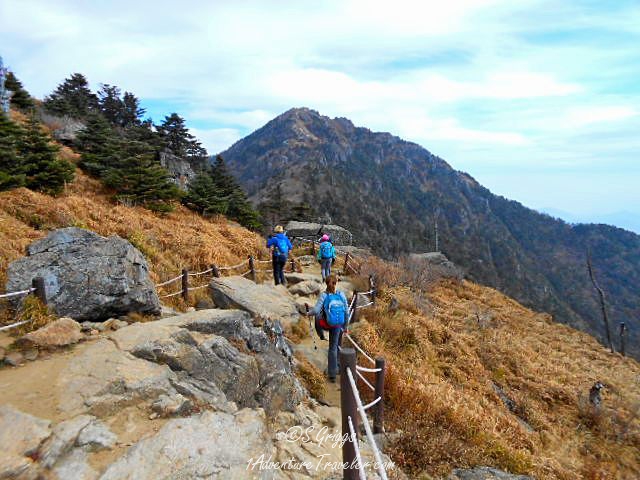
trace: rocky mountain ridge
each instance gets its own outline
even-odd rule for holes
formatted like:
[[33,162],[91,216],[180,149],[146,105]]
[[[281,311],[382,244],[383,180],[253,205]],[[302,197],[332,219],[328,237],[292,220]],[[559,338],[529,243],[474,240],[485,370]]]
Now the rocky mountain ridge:
[[415,143],[407,142],[388,133],[374,133],[343,118],[331,119],[305,107],[286,111],[221,154],[255,203],[282,198],[310,204],[318,216],[325,215],[354,233],[354,243],[367,246],[383,257],[394,257],[408,253],[434,250],[437,223],[439,249],[464,269],[472,280],[497,288],[527,306],[552,313],[557,320],[588,332],[604,341],[605,334],[598,303],[586,270],[586,251],[591,249],[598,280],[608,296],[613,331],[621,321],[629,327],[629,351],[639,356],[640,300],[632,287],[640,282],[640,235],[605,225],[571,225],[529,209],[518,203],[493,194],[465,173],[456,171],[443,160]]

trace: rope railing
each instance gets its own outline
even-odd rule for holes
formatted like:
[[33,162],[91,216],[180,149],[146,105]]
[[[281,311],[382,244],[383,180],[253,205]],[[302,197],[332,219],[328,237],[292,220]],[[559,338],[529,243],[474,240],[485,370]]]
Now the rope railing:
[[347,332],[344,332],[344,335],[360,353],[372,363],[374,364],[376,363],[374,359],[369,356],[352,338]]
[[[357,410],[359,414],[364,427],[367,438],[369,440],[378,469],[378,473],[382,480],[388,480],[380,452],[378,448],[366,414],[366,409],[361,400],[351,368],[347,367],[346,372],[353,396],[357,406]],[[376,400],[379,401],[380,397]]]
[[373,391],[375,391],[375,387],[366,379],[366,377],[358,371],[356,371],[356,372],[358,376],[363,382],[366,385]]
[[161,283],[154,286],[158,287],[156,288],[168,285],[182,278],[182,274],[176,277]]
[[4,331],[28,323],[32,321],[32,319],[28,319],[30,320],[26,320],[18,322],[8,325],[0,327],[0,331]]
[[179,291],[172,293],[160,296],[159,298],[168,298],[183,294],[183,292],[184,291],[180,290]]
[[198,276],[209,273],[213,271],[213,267],[212,267],[208,269],[200,272],[195,272],[187,274],[190,276]]
[[0,299],[5,298],[14,298],[12,297],[27,295],[35,291],[35,288],[30,288],[24,290],[6,293],[4,294],[0,294]]
[[218,267],[218,270],[222,271],[226,271],[235,269],[240,267],[246,263],[249,262],[249,258],[247,258],[247,259],[235,265],[229,266]]
[[[360,480],[366,480],[366,475],[364,469],[362,468],[363,464],[359,447],[359,442],[353,441],[354,448],[358,471]],[[355,439],[357,438],[355,430],[351,416],[348,416],[348,424],[349,428],[350,438]]]
[[379,368],[368,368],[357,365],[356,368],[359,371],[371,373],[376,373],[382,370]]

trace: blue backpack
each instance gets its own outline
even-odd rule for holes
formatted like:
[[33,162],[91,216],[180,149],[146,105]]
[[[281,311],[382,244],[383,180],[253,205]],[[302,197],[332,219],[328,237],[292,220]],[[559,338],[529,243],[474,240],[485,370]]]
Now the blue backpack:
[[347,307],[343,298],[339,293],[327,293],[323,303],[323,308],[326,321],[330,328],[340,327],[345,324],[346,310]]
[[328,241],[327,241],[320,243],[320,255],[322,259],[326,259],[333,258],[333,248],[332,244]]
[[283,236],[276,236],[275,239],[276,255],[287,258],[289,250],[287,242],[285,237]]

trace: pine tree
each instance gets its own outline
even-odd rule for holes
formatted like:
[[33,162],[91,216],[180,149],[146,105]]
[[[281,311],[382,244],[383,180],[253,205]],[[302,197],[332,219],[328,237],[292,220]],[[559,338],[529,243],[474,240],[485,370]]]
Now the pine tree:
[[33,100],[29,93],[24,89],[22,84],[12,72],[8,72],[5,83],[5,87],[12,92],[11,101],[11,106],[22,111],[27,111],[35,107],[35,105]]
[[114,144],[116,133],[111,127],[105,118],[99,114],[93,114],[89,118],[84,129],[77,134],[76,144],[82,153],[80,163],[80,167],[90,174],[99,177],[109,165],[109,159],[116,153]]
[[120,97],[121,93],[120,89],[115,85],[101,84],[101,88],[98,92],[98,103],[100,111],[109,122],[114,125],[122,125],[124,114],[124,104]]
[[63,115],[67,115],[72,117],[83,118],[92,113],[98,111],[98,100],[96,95],[92,93],[88,85],[88,81],[82,74],[74,73],[71,77],[66,79],[63,83],[59,85],[53,93],[45,99],[44,104],[46,109],[54,114]]
[[258,229],[261,225],[258,218],[258,214],[249,201],[246,194],[238,184],[233,176],[228,170],[223,158],[218,154],[212,170],[212,175],[218,190],[222,196],[228,199],[227,217],[237,221],[242,225],[248,228],[254,229]]
[[182,203],[189,208],[203,215],[208,216],[218,214],[226,214],[228,207],[228,199],[222,195],[218,189],[210,172],[204,172],[199,174],[189,183],[187,193],[182,199]]
[[139,100],[132,92],[125,92],[123,97],[122,104],[123,108],[121,122],[121,126],[126,128],[128,127],[140,125],[141,123],[140,119],[144,114],[146,110],[140,107]]
[[171,202],[180,197],[180,192],[177,186],[170,181],[168,173],[154,158],[152,153],[130,155],[121,159],[117,167],[110,168],[104,173],[103,178],[105,185],[113,188],[117,191],[116,198],[127,205],[141,205],[154,211],[167,212],[173,209]]
[[15,123],[11,121],[3,115],[0,115],[0,191],[20,187],[25,185],[26,179],[24,172],[24,165],[22,159],[18,154],[18,142],[24,133],[20,127]]
[[184,119],[176,113],[173,113],[169,116],[165,117],[164,121],[158,128],[158,132],[164,140],[166,146],[177,156],[184,157],[187,155],[187,151],[194,139],[193,135],[191,135],[186,127]]
[[74,167],[70,162],[57,158],[59,148],[52,143],[50,138],[45,134],[36,118],[33,114],[27,123],[24,134],[18,144],[18,152],[23,158],[26,179],[25,184],[30,189],[42,191],[51,195],[56,195],[62,192],[64,186],[74,178]]

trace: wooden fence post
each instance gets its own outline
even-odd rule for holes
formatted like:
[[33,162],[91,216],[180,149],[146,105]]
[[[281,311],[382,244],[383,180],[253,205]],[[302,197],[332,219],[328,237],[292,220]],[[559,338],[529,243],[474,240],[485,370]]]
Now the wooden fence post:
[[43,277],[37,277],[32,280],[32,288],[35,288],[34,294],[40,301],[41,303],[45,305],[47,304],[47,300],[45,286],[45,281]]
[[[343,464],[347,466],[343,471],[343,479],[348,480],[359,480],[359,469],[357,465],[355,450],[355,444],[358,440],[357,436],[359,431],[359,421],[356,402],[347,373],[347,368],[349,368],[354,376],[356,371],[356,353],[354,348],[342,348],[339,353],[340,369],[341,397],[342,429],[342,437],[347,439],[342,448],[343,456]],[[356,437],[352,438],[349,427],[348,420],[350,416]],[[350,468],[353,464],[354,468]]]
[[249,258],[249,264],[251,275],[251,277],[254,283],[258,282],[257,281],[255,266],[255,264],[253,256],[250,255]]
[[189,277],[188,270],[186,269],[182,269],[182,277],[181,281],[182,287],[182,297],[185,302],[188,302],[189,298]]
[[348,264],[350,256],[349,252],[347,252],[345,256],[345,258],[343,270],[343,275],[348,275]]
[[295,261],[293,257],[293,255],[290,260],[291,268],[291,272],[294,273],[295,271]]
[[311,243],[311,253],[314,257],[316,254],[315,243],[313,240]]
[[381,397],[381,399],[374,407],[374,427],[373,429],[374,433],[384,433],[384,386],[385,364],[385,360],[381,357],[377,357],[375,360],[375,368],[381,371],[376,372],[375,385],[375,398]]
[[620,329],[619,333],[620,337],[620,351],[623,356],[625,356],[625,346],[626,348],[625,341],[626,327],[625,322],[621,322],[620,325]]
[[211,265],[212,273],[213,277],[217,277],[216,278],[220,277],[220,273],[217,266],[214,264]]
[[350,323],[354,323],[358,321],[358,310],[357,306],[358,302],[358,293],[359,292],[355,291],[352,298],[353,304],[353,312]]

